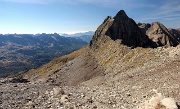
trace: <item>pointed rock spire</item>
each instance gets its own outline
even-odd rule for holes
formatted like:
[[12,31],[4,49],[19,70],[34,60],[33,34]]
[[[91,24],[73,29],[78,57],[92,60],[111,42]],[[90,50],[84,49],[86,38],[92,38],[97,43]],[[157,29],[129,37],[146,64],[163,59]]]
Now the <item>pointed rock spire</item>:
[[139,28],[134,20],[128,17],[124,11],[125,10],[122,10],[117,13],[117,14],[114,18],[114,20],[112,24],[108,29],[106,33],[109,37],[112,37],[110,38],[114,40],[119,39],[121,39],[123,44],[131,47],[149,47],[153,44],[151,44],[151,40],[144,34],[142,32]]

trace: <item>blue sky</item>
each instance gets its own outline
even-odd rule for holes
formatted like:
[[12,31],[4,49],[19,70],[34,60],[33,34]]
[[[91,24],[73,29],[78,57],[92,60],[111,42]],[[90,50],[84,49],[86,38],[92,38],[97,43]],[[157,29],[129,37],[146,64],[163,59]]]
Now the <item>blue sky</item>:
[[180,0],[0,0],[0,33],[4,34],[11,33],[17,33],[21,34],[26,33],[33,33],[31,34],[40,33],[72,33],[88,31],[95,31],[98,27],[108,15],[113,16],[120,10],[124,9],[128,16],[132,18],[137,22],[141,22],[150,23],[154,21],[158,21],[162,23],[167,27],[175,28],[180,27]]

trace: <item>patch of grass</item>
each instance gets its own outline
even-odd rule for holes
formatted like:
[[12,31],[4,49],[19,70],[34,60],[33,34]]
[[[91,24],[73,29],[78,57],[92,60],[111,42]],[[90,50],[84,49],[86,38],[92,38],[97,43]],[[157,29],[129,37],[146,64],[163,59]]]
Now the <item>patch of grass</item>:
[[122,62],[126,62],[130,60],[135,54],[133,51],[131,52],[130,52],[124,56],[122,60],[124,61]]

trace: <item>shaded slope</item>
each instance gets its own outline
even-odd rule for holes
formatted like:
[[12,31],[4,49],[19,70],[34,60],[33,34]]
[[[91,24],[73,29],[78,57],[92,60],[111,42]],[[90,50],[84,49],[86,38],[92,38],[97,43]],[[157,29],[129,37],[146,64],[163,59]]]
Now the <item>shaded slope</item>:
[[86,46],[82,48],[81,49],[71,53],[71,54],[66,55],[58,58],[53,59],[52,61],[47,64],[44,65],[37,69],[33,69],[24,74],[24,78],[26,78],[32,81],[37,81],[35,80],[41,81],[41,78],[43,82],[47,81],[49,76],[54,73],[58,72],[60,67],[64,64],[76,58],[84,53],[90,49],[88,48],[90,47]]
[[174,36],[174,40],[176,40],[179,45],[180,41],[180,30],[176,29],[168,29],[169,32]]

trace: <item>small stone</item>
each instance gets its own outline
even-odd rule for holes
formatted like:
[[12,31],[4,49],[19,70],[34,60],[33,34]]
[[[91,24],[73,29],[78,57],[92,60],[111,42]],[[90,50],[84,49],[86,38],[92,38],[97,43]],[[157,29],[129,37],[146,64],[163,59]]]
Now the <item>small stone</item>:
[[85,97],[85,95],[83,94],[81,94],[81,97]]
[[98,108],[95,104],[95,106],[93,106],[93,109],[97,109]]
[[60,92],[60,88],[53,88],[54,95],[58,95]]
[[136,103],[138,101],[134,100],[133,103]]
[[65,93],[63,89],[60,90],[60,91],[63,96]]
[[33,103],[34,102],[30,101],[26,104],[29,105],[33,105]]
[[126,93],[126,94],[129,98],[131,95],[130,93]]
[[93,98],[91,98],[87,100],[87,102],[91,103],[95,102],[91,99]]
[[27,101],[31,101],[31,98],[26,98]]
[[14,85],[14,87],[17,87],[17,85]]
[[54,92],[52,91],[50,91],[50,95],[53,96],[54,94]]
[[144,95],[143,98],[146,98],[146,95]]
[[74,107],[70,107],[69,109],[74,109]]
[[63,103],[68,101],[68,96],[66,95],[62,95],[60,101],[63,102]]
[[48,95],[50,93],[47,91],[46,90],[45,95]]

